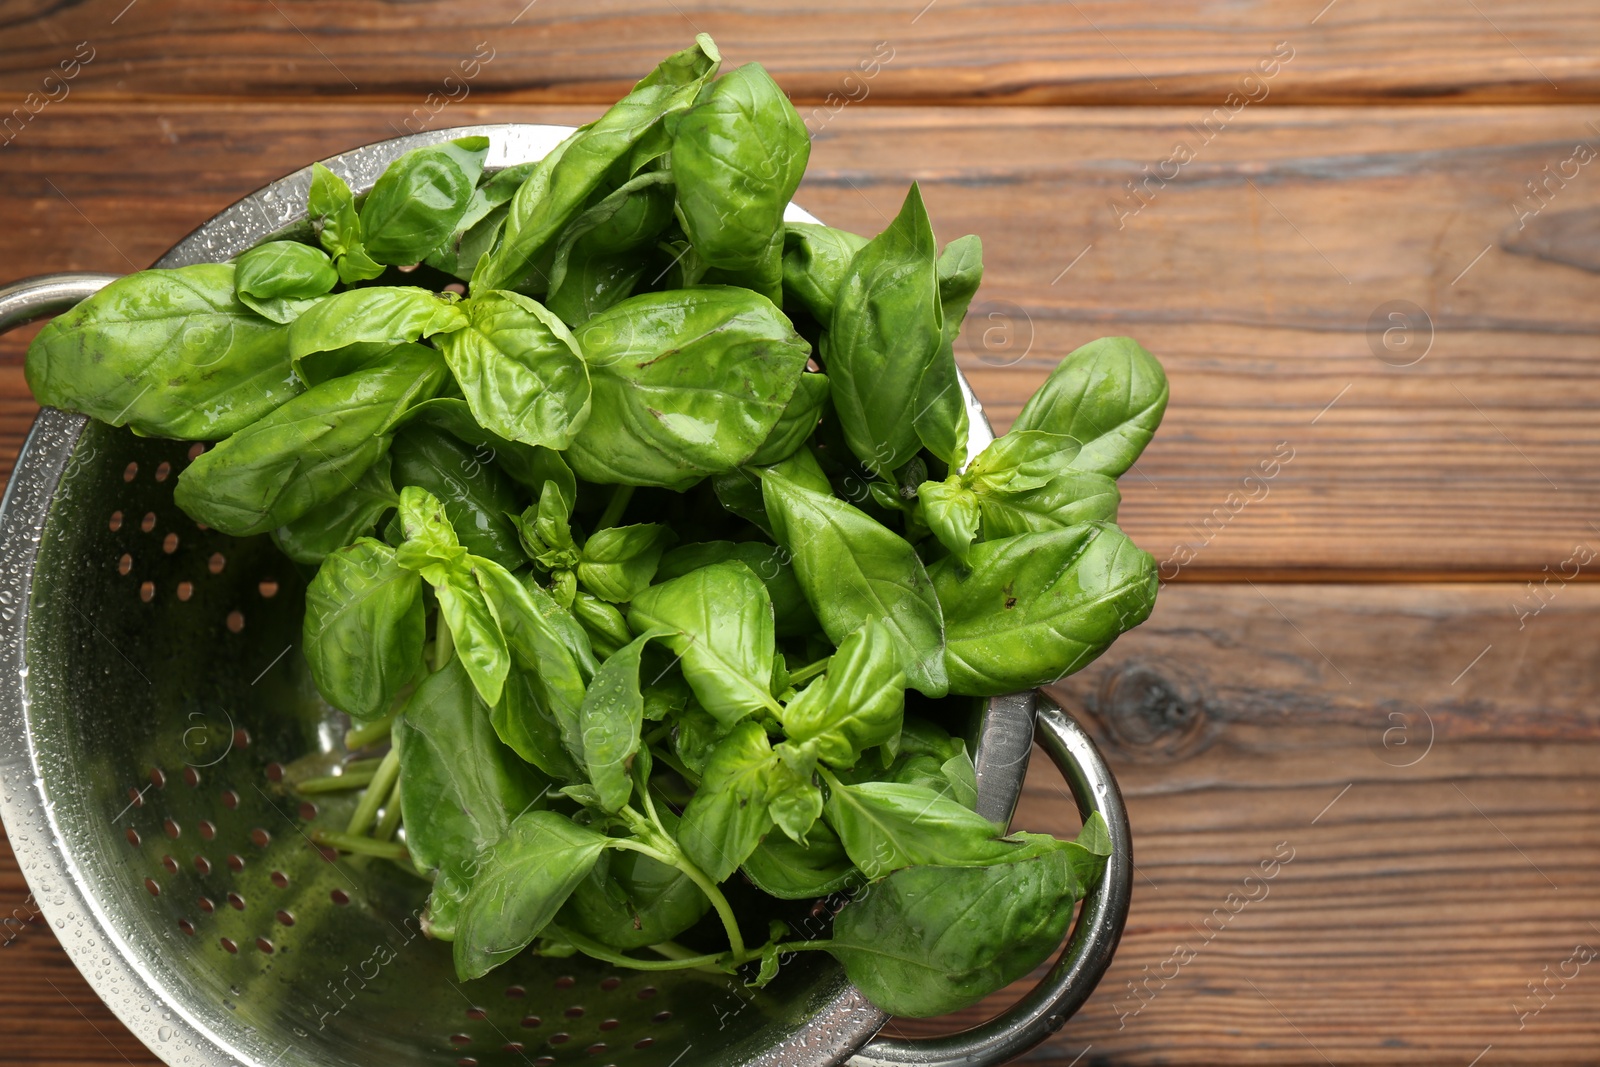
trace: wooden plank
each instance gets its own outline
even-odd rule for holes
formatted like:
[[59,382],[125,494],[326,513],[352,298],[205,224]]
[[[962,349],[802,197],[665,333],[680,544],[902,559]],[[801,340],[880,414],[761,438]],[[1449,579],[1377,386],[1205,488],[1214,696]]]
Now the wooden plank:
[[[1219,5],[1205,0],[982,3],[978,0],[907,0],[893,3],[719,4],[497,0],[464,7],[439,0],[376,7],[351,0],[317,4],[258,5],[239,0],[97,0],[93,3],[52,5],[7,17],[0,52],[0,85],[8,111],[32,92],[99,96],[324,96],[405,100],[407,113],[430,93],[459,100],[466,93],[536,102],[610,102],[666,54],[688,45],[698,30],[713,33],[730,64],[760,60],[809,108],[836,98],[927,103],[952,102],[1218,104],[1232,91],[1264,92],[1244,79],[1282,45],[1294,59],[1265,85],[1266,98],[1281,103],[1374,102],[1398,99],[1480,103],[1593,101],[1600,92],[1600,12],[1582,0],[1500,0],[1448,5],[1412,0],[1382,4],[1317,0],[1257,0]],[[42,82],[64,62],[78,75],[70,82]]]
[[[1501,249],[1534,201],[1523,184],[1570,157],[1575,142],[1594,137],[1585,108],[1247,109],[1135,215],[1119,215],[1109,206],[1146,162],[1164,160],[1179,137],[1198,142],[1188,109],[909,109],[848,108],[817,139],[801,201],[837,225],[874,233],[894,211],[909,178],[920,180],[942,238],[975,231],[985,239],[989,274],[957,354],[1000,428],[1061,357],[1096,335],[1131,333],[1165,361],[1174,399],[1158,441],[1124,482],[1124,524],[1174,577],[1460,575],[1528,577],[1558,564],[1595,531],[1588,504],[1600,471],[1600,313],[1590,272]],[[397,114],[390,106],[91,105],[70,101],[30,134],[26,152],[0,154],[0,185],[22,210],[0,234],[0,253],[14,274],[70,269],[126,270],[144,264],[219,208],[301,162],[384,136]],[[1544,226],[1600,206],[1600,184],[1585,166],[1531,222]],[[465,106],[451,115],[460,121],[579,121],[593,110]],[[18,440],[31,411],[15,372],[0,377],[0,445]],[[1384,349],[1384,307],[1411,301],[1414,347],[1432,340],[1423,360],[1403,367],[1423,347]],[[20,363],[22,341],[0,340],[0,363]]]
[[[1104,747],[1130,805],[1138,866],[1131,917],[1112,970],[1082,1012],[1030,1062],[1065,1067],[1089,1046],[1095,1063],[1466,1064],[1492,1043],[1486,1065],[1591,1063],[1600,1014],[1600,986],[1590,965],[1537,1001],[1526,986],[1558,971],[1579,944],[1600,950],[1593,903],[1600,892],[1600,794],[1592,770],[1600,754],[1600,588],[1586,585],[1549,593],[1549,606],[1518,629],[1519,586],[1481,584],[1413,586],[1286,586],[1190,585],[1166,589],[1151,620],[1059,691]],[[0,1002],[40,1020],[37,1039],[10,1023],[7,1063],[71,1065],[120,1062],[108,1039],[140,1067],[148,1063],[74,975],[45,927],[34,925],[0,954]],[[1030,771],[1018,826],[1069,834],[1077,821],[1059,778],[1040,759]],[[22,903],[25,893],[8,853],[0,859],[0,912]],[[894,1025],[912,1035],[971,1022],[1002,1004],[1000,996],[951,1020]]]

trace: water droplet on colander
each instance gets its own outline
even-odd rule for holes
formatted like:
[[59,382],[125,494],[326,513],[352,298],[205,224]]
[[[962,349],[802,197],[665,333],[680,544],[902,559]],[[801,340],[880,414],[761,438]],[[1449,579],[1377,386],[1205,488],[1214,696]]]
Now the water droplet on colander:
[[160,1026],[157,1031],[158,1040],[165,1041],[171,1040],[175,1032],[170,1027],[164,1026]]

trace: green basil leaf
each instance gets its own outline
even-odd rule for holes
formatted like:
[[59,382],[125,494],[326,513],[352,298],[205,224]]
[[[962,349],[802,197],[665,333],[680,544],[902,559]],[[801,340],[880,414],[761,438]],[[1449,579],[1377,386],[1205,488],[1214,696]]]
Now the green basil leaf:
[[691,699],[677,716],[673,734],[673,752],[697,778],[702,777],[713,753],[726,732],[720,723]]
[[578,325],[630,295],[650,263],[640,252],[652,244],[673,219],[673,191],[671,171],[651,171],[630,180],[569,223],[554,251],[546,305],[565,322]]
[[383,513],[397,506],[399,497],[392,485],[390,457],[385,455],[364,472],[349,489],[331,500],[308,511],[296,519],[271,531],[272,542],[289,558],[299,563],[320,564],[329,553],[370,533]]
[[396,548],[397,561],[403,566],[421,572],[430,583],[437,584],[447,571],[468,568],[467,557],[440,501],[421,487],[409,486],[401,488],[396,518],[400,525],[403,541]]
[[657,524],[638,524],[629,526],[604,528],[591,535],[583,547],[576,569],[578,581],[600,599],[614,603],[629,602],[653,580],[663,551],[676,537],[668,527]]
[[322,246],[333,259],[339,278],[347,284],[375,278],[382,274],[385,268],[368,254],[363,241],[359,215],[352,192],[345,180],[320,163],[313,163],[308,198],[308,216]]
[[[558,916],[558,923],[624,952],[670,941],[691,928],[710,908],[710,902],[702,890],[680,870],[634,851],[613,850],[606,853]],[[671,832],[678,822],[668,809],[661,812]]]
[[582,702],[579,715],[583,761],[590,781],[598,792],[602,808],[609,813],[618,811],[631,799],[633,788],[627,765],[639,747],[643,713],[643,699],[640,687],[640,659],[646,644],[661,633],[650,631],[628,643],[600,664]]
[[793,841],[803,845],[807,843],[809,832],[822,816],[824,801],[821,790],[812,780],[811,763],[806,760],[804,769],[798,769],[787,760],[781,760],[772,766],[768,789],[768,807],[773,822]]
[[481,464],[494,463],[518,483],[538,491],[549,481],[554,481],[569,500],[576,499],[576,479],[558,451],[511,441],[485,430],[478,424],[465,400],[453,397],[439,397],[412,408],[409,420],[443,429],[474,449],[474,458]]
[[460,542],[471,554],[486,557],[510,568],[522,565],[524,558],[517,532],[508,516],[520,508],[520,494],[498,468],[478,461],[473,451],[446,432],[414,421],[396,434],[391,450],[393,478],[401,484],[422,487],[439,500]]
[[314,682],[326,700],[358,721],[369,721],[386,715],[399,692],[417,673],[426,636],[421,581],[415,574],[397,565],[392,547],[367,537],[327,555],[307,589],[302,646]]
[[471,278],[479,259],[488,252],[498,238],[509,208],[510,199],[531,174],[539,161],[529,161],[496,171],[479,182],[453,232],[426,256],[424,262],[465,282]]
[[1018,492],[978,493],[977,498],[982,517],[982,535],[984,540],[995,540],[1028,532],[1041,532],[1098,520],[1115,522],[1120,502],[1120,494],[1115,479],[1107,475],[1074,470],[1062,473],[1041,487]]
[[897,641],[878,619],[869,619],[861,627],[847,636],[829,662],[826,675],[811,684],[786,706],[779,718],[791,743],[810,746],[820,760],[837,768],[853,767],[864,750],[892,741],[900,732],[904,707],[905,674],[899,666]]
[[786,223],[783,260],[783,284],[785,299],[797,302],[825,329],[831,324],[834,302],[855,253],[868,243],[868,239],[850,232],[812,223]]
[[504,836],[487,851],[461,911],[454,948],[454,961],[458,976],[462,981],[480,977],[519,953],[540,934],[592,868],[607,845],[604,836],[552,811],[531,811],[514,818]]
[[694,47],[670,56],[595,122],[579,130],[541,162],[513,197],[500,241],[481,263],[473,278],[473,290],[523,288],[540,253],[551,244],[597,189],[613,167],[658,129],[664,117],[687,109],[714,74],[721,59],[709,36],[700,34]]
[[329,257],[320,249],[295,241],[275,241],[259,245],[241,254],[236,260],[235,289],[238,300],[263,317],[282,324],[289,323],[310,306],[308,301],[326,294],[338,283],[339,277]]
[[200,455],[180,474],[173,499],[191,517],[231,536],[248,536],[283,526],[345,492],[388,450],[390,429],[414,404],[430,398],[443,382],[445,369],[436,352],[420,346],[409,346],[381,365],[315,386]]
[[589,320],[577,332],[577,341],[588,363],[593,387],[593,414],[578,433],[566,457],[579,476],[591,482],[662,486],[682,490],[709,473],[729,470],[745,461],[769,438],[798,386],[810,349],[776,307],[756,293],[732,287],[710,287],[633,296]]
[[760,579],[743,563],[731,561],[709,566],[642,591],[632,601],[627,620],[637,633],[656,628],[670,633],[662,642],[680,658],[684,676],[704,709],[727,726],[754,712],[780,709],[767,688],[775,647],[771,601]]
[[953,472],[965,464],[970,429],[965,396],[956,367],[953,347],[970,303],[980,284],[983,272],[981,240],[975,235],[967,235],[948,244],[936,264],[942,323],[940,347],[922,375],[914,424],[919,439],[927,450],[944,461]]
[[895,637],[900,650],[900,664],[911,686],[928,696],[943,696],[947,688],[944,648],[944,621],[927,572],[910,544],[856,508],[833,497],[809,490],[770,472],[762,476],[765,504],[779,541],[791,554],[797,577],[826,634],[838,643],[870,618],[881,619]]
[[774,611],[775,637],[804,636],[818,631],[819,626],[791,565],[786,550],[761,542],[714,541],[680,546],[663,555],[655,576],[655,581],[664,582],[709,565],[730,560],[738,560],[750,568],[766,587]]
[[235,268],[232,264],[207,264],[168,270],[148,270],[118,279],[46,324],[29,346],[23,372],[37,402],[82,413],[115,426],[129,426],[140,434],[191,440],[224,438],[263,417],[301,391],[289,369],[288,330],[255,314],[234,296]]
[[483,705],[459,660],[455,660],[420,682],[394,726],[393,737],[400,759],[400,803],[406,831],[406,844],[414,865],[422,872],[449,869],[456,880],[470,882],[478,853],[504,836],[513,818],[539,804],[549,784],[501,742],[490,724],[489,709]]
[[1014,430],[993,441],[973,462],[961,479],[962,483],[980,493],[1023,492],[1045,486],[1053,479],[1073,469],[1081,447],[1077,439],[1043,431],[1029,430]]
[[314,353],[333,352],[357,344],[394,345],[464,328],[469,321],[452,295],[448,300],[424,289],[409,287],[369,287],[345,291],[320,299],[289,326],[290,353],[296,362]]
[[545,697],[545,691],[535,673],[514,663],[503,688],[500,702],[491,709],[489,720],[498,737],[521,758],[557,781],[568,783],[582,781],[582,771],[565,746],[562,729]]
[[[449,628],[455,656],[461,661],[484,703],[492,707],[500,703],[512,663],[511,653],[495,612],[472,575],[481,571],[490,561],[478,560],[470,572],[459,568],[445,571],[440,581],[432,583],[442,617]],[[424,578],[428,578],[430,572],[422,571]]]
[[999,837],[1002,829],[961,804],[929,788],[890,782],[872,781],[849,785],[823,773],[830,787],[825,812],[829,824],[837,832],[848,855],[869,878],[876,879],[904,867],[929,865],[974,866],[1007,862],[1018,846]]
[[933,232],[917,186],[913,184],[895,221],[854,256],[836,297],[825,370],[830,376],[833,405],[851,451],[873,472],[886,478],[916,453],[921,445],[914,426],[921,381],[941,342],[942,327]]
[[962,743],[956,740],[959,751],[944,760],[928,754],[903,754],[895,760],[884,780],[926,788],[942,795],[970,809],[976,809],[976,784],[975,768]]
[[742,871],[761,891],[782,900],[807,900],[828,896],[862,879],[845,853],[837,836],[825,822],[819,822],[810,830],[805,847],[783,835],[768,835],[743,863]]
[[1160,363],[1134,340],[1124,337],[1109,337],[1090,342],[1068,355],[1024,406],[1011,431],[1041,430],[1078,439],[1083,445],[1074,462],[1076,469],[1117,477],[1131,467],[1159,425],[1168,401],[1169,387]]
[[575,339],[560,320],[535,300],[512,292],[478,291],[464,305],[466,328],[440,338],[441,348],[476,420],[486,429],[506,439],[559,450],[568,447],[589,414],[590,393],[589,375]]
[[751,720],[737,724],[714,750],[705,768],[700,786],[686,808],[678,835],[680,845],[692,861],[716,883],[727,879],[748,858],[773,824],[769,808],[769,785],[773,770],[778,764],[763,728]]
[[490,140],[480,136],[414,148],[388,164],[367,196],[359,212],[363,241],[369,256],[382,263],[402,265],[417,264],[452,233],[468,207],[482,171]]
[[848,977],[882,1010],[905,1017],[926,1017],[963,1009],[1033,970],[1061,943],[1081,891],[1066,855],[1052,851],[1025,860],[988,867],[912,867],[891,874],[862,899],[849,905],[837,917],[828,949],[845,967]]
[[1111,523],[1089,523],[1069,528],[1014,536],[973,546],[968,568],[950,559],[934,566],[931,574],[946,620],[946,656],[951,692],[974,696],[1000,695],[1054,682],[1087,664],[1107,648],[1117,636],[1143,621],[1153,608],[1159,583],[1154,561]]
[[800,182],[809,157],[810,135],[788,98],[760,64],[750,62],[712,83],[709,91],[676,123],[671,150],[671,170],[677,185],[677,209],[685,231],[702,259],[709,265],[742,271],[755,267],[783,227],[783,213]]
[[577,590],[574,595],[570,610],[588,635],[596,655],[603,658],[611,655],[632,639],[633,635],[622,613],[616,605],[600,599],[582,590]]
[[750,466],[768,466],[785,460],[799,451],[817,428],[829,401],[830,389],[828,377],[820,373],[806,373],[801,375],[798,386],[769,435],[747,462]]
[[943,482],[925,482],[919,487],[918,494],[922,519],[942,545],[957,559],[965,562],[982,520],[979,498],[974,492],[962,486],[959,476],[955,476]]

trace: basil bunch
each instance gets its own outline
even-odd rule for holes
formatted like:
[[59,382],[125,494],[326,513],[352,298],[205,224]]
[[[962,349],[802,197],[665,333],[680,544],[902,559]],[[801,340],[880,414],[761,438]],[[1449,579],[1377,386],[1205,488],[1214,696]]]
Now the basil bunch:
[[[973,458],[953,345],[983,272],[975,235],[939,248],[917,186],[876,238],[782,219],[810,154],[806,129],[782,92],[756,63],[716,79],[717,49],[704,35],[536,164],[486,174],[484,137],[421,147],[394,161],[364,198],[318,164],[307,200],[316,243],[269,241],[228,264],[141,272],[108,287],[45,327],[27,353],[26,376],[38,399],[156,435],[218,442],[180,474],[175,499],[195,519],[237,537],[269,533],[289,557],[316,570],[307,593],[302,649],[321,694],[357,723],[351,745],[391,744],[379,765],[347,780],[368,785],[346,832],[318,831],[321,842],[406,863],[432,879],[425,928],[452,944],[461,978],[479,977],[518,952],[585,953],[623,968],[752,967],[762,985],[789,951],[831,951],[879,1007],[908,1016],[956,1010],[1027,972],[1059,943],[1075,902],[1099,879],[1110,846],[1097,816],[1074,842],[1006,831],[976,814],[976,775],[966,745],[940,724],[962,721],[973,699],[1045,684],[1081,667],[1152,610],[1154,563],[1116,528],[1117,484],[1159,424],[1168,391],[1159,363],[1128,338],[1095,341],[1067,357],[1004,435]],[[798,941],[723,883],[737,877],[784,901],[873,887],[839,915],[830,940]]]

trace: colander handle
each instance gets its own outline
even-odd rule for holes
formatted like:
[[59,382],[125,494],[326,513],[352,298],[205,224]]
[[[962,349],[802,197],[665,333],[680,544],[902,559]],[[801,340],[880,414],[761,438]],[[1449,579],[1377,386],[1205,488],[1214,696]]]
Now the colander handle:
[[57,273],[26,279],[0,288],[0,334],[36,318],[65,311],[117,279],[119,275],[87,273]]
[[1057,765],[1071,788],[1082,818],[1098,810],[1108,825],[1112,849],[1103,880],[1085,899],[1072,936],[1045,980],[1000,1017],[958,1034],[922,1039],[876,1037],[849,1062],[850,1067],[991,1067],[1013,1059],[1051,1037],[1087,999],[1108,967],[1126,921],[1131,892],[1133,867],[1130,826],[1121,793],[1105,761],[1085,731],[1043,692],[1038,694],[1035,738]]

